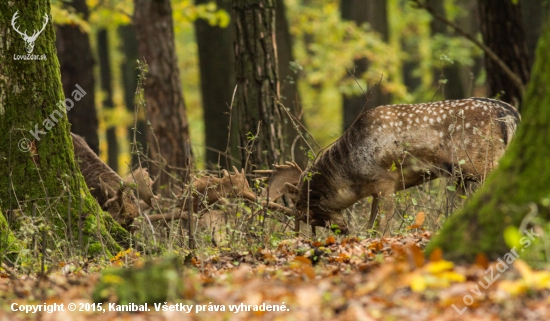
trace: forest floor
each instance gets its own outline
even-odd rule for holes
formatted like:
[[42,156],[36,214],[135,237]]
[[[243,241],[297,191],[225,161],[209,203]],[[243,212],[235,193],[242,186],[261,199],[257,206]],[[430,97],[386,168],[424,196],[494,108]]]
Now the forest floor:
[[[192,257],[183,269],[183,289],[176,299],[169,299],[160,305],[147,305],[148,312],[124,312],[112,311],[121,307],[105,301],[101,306],[93,305],[92,292],[101,278],[100,264],[91,262],[80,263],[68,262],[46,276],[18,275],[5,269],[0,269],[0,320],[285,320],[550,320],[550,271],[535,271],[511,252],[496,262],[489,262],[481,256],[471,265],[456,265],[442,259],[441,253],[437,251],[426,260],[422,250],[431,238],[430,231],[396,237],[359,239],[329,237],[323,242],[315,242],[299,238],[281,241],[275,249],[260,249],[255,252],[228,253],[212,255],[201,261]],[[144,265],[140,254],[130,250],[120,253],[110,261],[110,265],[137,268]],[[50,306],[63,304],[64,311],[51,313],[13,312],[12,309]],[[154,291],[158,283],[144,279],[140,286],[148,291]],[[72,302],[77,311],[67,311]]]

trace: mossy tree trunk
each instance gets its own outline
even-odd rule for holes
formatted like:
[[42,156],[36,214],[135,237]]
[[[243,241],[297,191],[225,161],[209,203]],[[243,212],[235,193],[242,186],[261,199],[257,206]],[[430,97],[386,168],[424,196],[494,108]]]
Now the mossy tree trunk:
[[[56,250],[65,250],[81,241],[83,252],[93,255],[116,252],[121,248],[114,238],[129,236],[109,215],[101,211],[97,203],[90,194],[75,161],[66,112],[71,112],[68,107],[79,108],[79,101],[84,95],[76,86],[71,96],[65,99],[60,77],[60,68],[55,49],[55,35],[50,14],[50,2],[45,0],[0,2],[0,133],[0,205],[12,230],[24,224],[31,226],[43,226],[41,235],[47,237],[41,241],[41,246]],[[11,27],[11,21],[17,11],[18,15],[16,23],[18,29],[28,34],[41,29],[48,15],[48,21],[43,31],[36,39],[32,54],[37,56],[39,60],[21,60],[27,53],[24,39]]]
[[239,113],[239,125],[241,153],[241,159],[244,167],[249,171],[255,169],[271,167],[274,162],[281,160],[280,155],[284,154],[284,139],[282,133],[282,109],[277,103],[280,93],[277,65],[275,23],[276,0],[233,0],[233,13],[236,34],[235,49],[237,91],[236,102]]
[[[428,253],[439,247],[447,258],[457,261],[464,260],[473,260],[478,253],[483,253],[488,257],[494,259],[504,254],[509,250],[504,241],[503,232],[507,226],[519,227],[529,210],[529,204],[541,204],[542,199],[550,197],[550,174],[549,165],[550,146],[547,141],[550,136],[550,68],[550,25],[546,29],[539,42],[532,78],[528,86],[525,98],[521,125],[505,156],[501,160],[499,166],[489,177],[483,187],[472,198],[463,209],[453,215],[426,249]],[[548,209],[539,205],[543,218],[548,220]]]

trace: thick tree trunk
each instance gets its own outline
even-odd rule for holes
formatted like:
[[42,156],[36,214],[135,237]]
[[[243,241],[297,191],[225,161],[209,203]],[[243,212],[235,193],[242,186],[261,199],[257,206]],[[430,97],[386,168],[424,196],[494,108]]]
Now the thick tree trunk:
[[236,59],[237,103],[241,123],[239,127],[242,164],[248,170],[271,167],[276,161],[280,161],[280,157],[284,152],[284,141],[282,133],[282,109],[276,102],[279,98],[279,85],[277,65],[275,27],[275,0],[234,0],[233,4],[236,30],[235,55]]
[[[99,153],[98,121],[95,103],[95,93],[93,69],[94,63],[88,34],[80,30],[78,26],[74,25],[64,25],[57,28],[57,37],[56,41],[57,55],[60,63],[62,84],[65,96],[69,97],[74,88],[75,84],[79,84],[88,94],[79,102],[78,108],[74,108],[68,115],[71,126],[71,131],[85,138],[92,150],[97,154]],[[88,20],[88,8],[85,0],[75,0],[70,4],[77,12],[82,14],[84,19]]]
[[[235,77],[233,43],[233,28],[229,26],[223,28],[219,26],[211,26],[205,19],[197,19],[195,23],[196,36],[198,48],[201,85],[201,93],[203,108],[203,116],[205,128],[206,163],[213,167],[217,164],[223,168],[231,168],[232,164],[230,158],[226,158],[229,128],[229,110],[235,85]],[[216,0],[218,8],[231,13],[231,0]],[[195,4],[205,4],[212,0],[197,0]]]
[[[69,123],[65,113],[71,113],[73,108],[80,108],[79,104],[85,95],[77,86],[65,100],[61,82],[58,62],[55,49],[55,36],[51,21],[49,1],[45,0],[0,2],[0,54],[0,138],[0,205],[13,231],[18,230],[21,222],[30,220],[35,224],[42,224],[45,238],[41,242],[43,247],[57,246],[56,251],[64,251],[63,244],[76,245],[81,230],[83,250],[92,255],[107,254],[121,250],[112,236],[123,237],[128,235],[112,218],[101,210],[89,191],[75,161],[69,130]],[[31,32],[41,29],[47,13],[49,20],[44,30],[36,39],[33,54],[38,56],[39,60],[22,60],[18,57],[26,55],[25,44],[21,36],[12,30],[11,19],[18,12],[17,25],[19,30]]]
[[[105,111],[112,111],[114,107],[113,96],[113,92],[111,84],[112,76],[110,62],[109,52],[108,29],[100,29],[97,34],[97,44],[100,72],[100,83],[104,98],[102,102],[102,105]],[[106,131],[107,149],[107,163],[111,169],[113,169],[116,173],[118,170],[118,153],[119,155],[118,143],[116,135],[116,129],[113,127],[107,127]]]
[[[550,29],[548,26],[539,43],[532,79],[529,84],[525,98],[521,124],[516,135],[504,157],[500,160],[498,168],[490,175],[482,189],[478,191],[463,209],[453,215],[429,245],[427,251],[431,252],[438,247],[442,249],[445,256],[454,260],[473,260],[478,253],[482,253],[494,260],[508,251],[503,238],[503,232],[507,226],[519,227],[533,204],[540,204],[541,200],[550,194],[550,170],[548,170],[548,156],[550,152],[550,146],[547,141],[550,134],[550,77]],[[539,206],[539,216],[543,216],[544,207]]]
[[[118,33],[121,40],[121,48],[124,58],[121,65],[122,73],[124,100],[127,109],[129,113],[134,114],[135,110],[135,99],[138,76],[137,66],[138,54],[137,36],[136,35],[135,28],[131,25],[123,25],[118,28]],[[136,130],[135,135],[137,145],[137,150],[142,151],[147,144],[146,133],[147,133],[147,129],[144,117],[145,112],[141,109],[137,118],[137,124],[132,123],[132,125],[128,127],[128,140],[133,143],[134,137],[134,129]],[[137,154],[132,154],[131,167],[134,168],[138,163]]]
[[[491,0],[478,0],[478,8],[482,33],[484,42],[525,84],[529,81],[531,64],[528,54],[525,34],[521,14],[521,3],[514,4],[513,1]],[[522,100],[522,93],[496,63],[486,55],[485,60],[487,79],[489,86],[489,95],[514,105],[519,106]]]
[[[434,79],[439,82],[441,80],[445,79],[446,83],[442,87],[442,95],[444,99],[461,99],[466,97],[466,90],[463,85],[463,81],[461,79],[461,66],[455,62],[455,63],[446,65],[442,68],[434,71]],[[433,18],[430,24],[432,35],[442,34],[440,35],[449,35],[447,25],[438,19]],[[446,13],[443,1],[439,0],[428,0],[428,4],[439,14],[445,17]]]
[[[373,30],[379,32],[383,41],[388,41],[389,35],[387,16],[387,0],[342,0],[340,7],[342,19],[354,21],[357,25],[361,25],[367,22]],[[344,95],[343,100],[344,126],[344,130],[348,129],[353,123],[365,106],[367,99],[363,94],[355,96],[348,96]],[[369,100],[366,108],[372,108],[390,103],[391,96],[382,92],[381,88],[375,84],[369,84]],[[364,58],[360,59],[354,61],[355,68],[352,72],[356,78],[361,78],[362,74],[368,70],[369,66],[368,60]]]
[[0,266],[6,257],[11,260],[14,260],[16,255],[20,252],[23,247],[10,229],[7,221],[2,213],[2,209],[0,207]]
[[[155,184],[156,188],[175,182],[171,179],[169,174],[172,173],[184,180],[187,176],[185,170],[189,168],[192,157],[188,124],[183,96],[178,64],[175,52],[172,12],[170,0],[135,0],[135,6],[134,25],[137,32],[139,55],[148,65],[148,70],[144,86],[147,116],[147,120],[152,125],[147,135],[151,157],[154,162],[150,172],[154,176],[161,175]],[[171,188],[163,189],[168,192]]]

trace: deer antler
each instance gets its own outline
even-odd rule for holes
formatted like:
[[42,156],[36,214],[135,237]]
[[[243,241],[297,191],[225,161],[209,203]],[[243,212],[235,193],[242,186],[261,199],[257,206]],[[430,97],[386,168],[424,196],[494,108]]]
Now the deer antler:
[[41,30],[39,31],[35,30],[31,37],[26,34],[27,29],[25,32],[20,32],[17,27],[15,22],[19,16],[18,11],[16,11],[16,12],[12,18],[12,19],[11,23],[13,28],[18,34],[22,36],[25,42],[25,44],[28,53],[32,53],[32,52],[34,48],[34,43],[39,35],[43,32],[46,26],[49,21],[48,15],[46,14],[44,15],[45,21]]
[[266,174],[270,175],[268,187],[268,192],[267,196],[269,200],[274,202],[287,193],[293,193],[297,192],[296,184],[298,184],[300,176],[302,172],[301,168],[294,162],[286,162],[286,165],[275,165],[275,170],[255,170],[254,172],[258,174]]
[[[257,197],[250,187],[244,173],[244,170],[238,171],[236,167],[232,167],[235,173],[230,175],[226,170],[223,170],[223,176],[221,179],[213,176],[204,176],[194,180],[191,184],[197,194],[201,194],[206,195],[206,199],[209,204],[212,204],[222,198],[231,198],[240,197],[255,202],[257,201]],[[277,211],[283,212],[285,215],[292,216],[294,212],[293,210],[282,205],[272,202],[262,201],[261,205]]]
[[147,168],[138,168],[124,178],[124,185],[130,186],[135,183],[139,198],[143,200],[148,206],[153,207],[153,199],[158,200],[160,196],[154,195],[152,189],[154,182],[151,178]]
[[11,23],[14,30],[25,39],[29,37],[26,34],[26,29],[24,33],[20,32],[17,27],[15,23],[15,22],[19,16],[18,11],[16,11],[16,12],[12,18],[12,19]]
[[213,176],[204,176],[194,180],[192,183],[192,187],[196,190],[196,192],[207,196],[207,203],[212,203],[221,198],[228,198],[241,197],[252,201],[256,201],[256,195],[251,189],[246,178],[243,169],[240,173],[235,166],[233,169],[236,173],[231,175],[226,170],[223,170],[223,176],[221,179]]

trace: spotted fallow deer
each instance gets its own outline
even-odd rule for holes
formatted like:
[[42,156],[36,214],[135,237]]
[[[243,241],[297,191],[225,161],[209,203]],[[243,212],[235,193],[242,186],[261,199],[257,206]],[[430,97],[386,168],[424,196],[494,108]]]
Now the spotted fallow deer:
[[513,136],[521,117],[514,107],[501,101],[483,98],[471,98],[418,104],[406,104],[382,106],[363,112],[341,138],[322,153],[306,171],[302,172],[295,163],[276,166],[274,171],[259,171],[273,175],[269,188],[271,201],[286,193],[295,201],[296,209],[314,226],[330,227],[346,233],[348,228],[341,212],[361,199],[372,195],[373,201],[368,227],[372,228],[381,209],[385,215],[380,224],[380,230],[385,231],[387,223],[386,217],[393,215],[394,205],[390,198],[394,193],[442,176],[452,176],[458,172],[462,181],[480,181],[495,168]]

